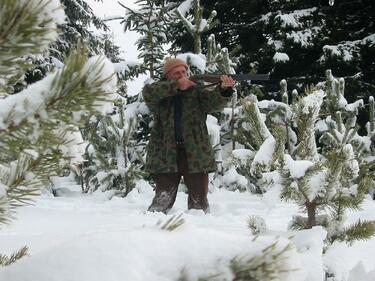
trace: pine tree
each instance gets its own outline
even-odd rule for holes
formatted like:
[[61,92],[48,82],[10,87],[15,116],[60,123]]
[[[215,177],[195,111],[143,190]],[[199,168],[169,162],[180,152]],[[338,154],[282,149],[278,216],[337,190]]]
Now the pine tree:
[[[93,116],[81,131],[87,143],[84,155],[84,161],[75,167],[73,171],[76,175],[77,182],[81,184],[83,192],[93,192],[97,190],[105,191],[112,190],[115,194],[126,196],[135,186],[135,180],[146,175],[142,171],[144,165],[142,157],[145,149],[145,140],[148,136],[150,120],[146,113],[145,105],[140,94],[130,98],[126,93],[125,86],[119,91],[112,112],[104,116]],[[163,30],[164,8],[155,5],[153,1],[137,1],[140,6],[140,10],[133,10],[121,4],[126,10],[126,16],[121,18],[125,30],[135,30],[145,35],[140,38],[138,47],[141,52],[140,57],[145,63],[133,66],[126,65],[126,70],[119,73],[120,81],[125,81],[149,69],[151,76],[161,76],[159,63],[163,58],[162,46],[165,35]]]
[[[374,179],[374,156],[371,151],[369,143],[369,136],[359,136],[355,116],[358,112],[357,107],[364,103],[360,100],[349,105],[344,97],[344,81],[336,79],[331,75],[327,75],[327,80],[322,86],[325,90],[312,87],[306,89],[306,95],[297,99],[287,109],[292,112],[292,129],[296,131],[297,140],[289,151],[290,153],[278,158],[277,164],[274,168],[280,176],[276,181],[283,186],[281,194],[282,198],[295,201],[307,213],[307,217],[296,216],[291,223],[291,227],[297,229],[310,228],[316,225],[324,225],[328,231],[327,242],[332,243],[336,240],[351,242],[360,239],[367,239],[375,233],[375,224],[371,221],[359,221],[351,226],[345,226],[345,212],[349,209],[358,209]],[[334,116],[324,114],[325,119],[321,119],[324,106],[337,110]],[[266,119],[273,123],[278,122],[283,119],[271,117],[268,111]],[[318,151],[317,134],[321,136],[318,141],[322,152]],[[270,174],[262,172],[266,181]],[[273,135],[277,136],[277,131],[273,131]],[[278,135],[275,139],[283,139]],[[286,87],[284,87],[283,94],[285,94]],[[264,108],[263,104],[258,106]],[[281,143],[288,143],[286,140]]]
[[[222,48],[220,43],[217,43],[214,34],[209,34],[205,47],[202,51],[202,44],[203,34],[207,34],[218,22],[215,20],[216,12],[215,10],[212,11],[208,19],[202,18],[203,9],[200,5],[199,0],[195,0],[193,1],[187,1],[176,7],[172,6],[174,8],[169,12],[170,18],[169,20],[170,26],[168,30],[168,34],[172,34],[176,31],[176,27],[172,24],[182,22],[182,30],[186,31],[191,36],[193,44],[192,49],[185,50],[186,60],[190,67],[191,73],[227,73],[234,74],[236,65],[238,60],[234,55],[236,50],[229,52],[228,48]],[[205,63],[203,68],[195,64],[194,60],[199,61],[204,60]],[[171,38],[172,46],[171,50],[174,54],[176,51],[172,49],[176,40]]]
[[375,224],[371,221],[359,221],[351,226],[345,226],[345,212],[349,209],[358,209],[369,189],[373,185],[375,165],[370,136],[359,136],[357,121],[358,108],[363,105],[363,101],[359,100],[351,104],[347,102],[344,96],[344,80],[334,78],[329,70],[327,73],[327,80],[316,87],[307,87],[304,96],[296,97],[297,93],[293,91],[292,103],[288,104],[288,94],[286,81],[282,81],[280,95],[283,102],[265,101],[258,102],[254,97],[243,104],[243,117],[240,122],[239,139],[251,152],[248,164],[249,174],[246,175],[253,184],[258,185],[258,189],[265,191],[271,186],[282,186],[281,195],[283,199],[295,201],[308,216],[296,216],[291,223],[291,227],[295,229],[311,228],[316,225],[323,225],[328,230],[327,243],[332,243],[337,240],[351,242],[360,239],[367,239],[375,233]]
[[193,20],[189,20],[186,16],[186,12],[190,9],[185,7],[182,11],[182,4],[174,10],[176,14],[181,21],[185,28],[193,39],[193,52],[196,54],[202,54],[201,41],[202,34],[208,31],[214,27],[218,22],[214,19],[216,16],[216,11],[212,10],[207,20],[203,18],[203,9],[200,4],[200,0],[193,0],[191,4],[193,11]]
[[[0,116],[0,223],[8,223],[13,217],[14,209],[25,204],[29,204],[34,196],[39,193],[39,189],[47,184],[50,176],[58,175],[63,167],[70,161],[76,161],[78,155],[73,153],[82,139],[78,131],[78,126],[84,123],[91,114],[103,112],[107,106],[111,104],[113,93],[116,89],[116,79],[112,65],[105,57],[93,57],[87,60],[87,53],[82,45],[72,49],[62,68],[49,74],[42,80],[33,84],[18,94],[9,95],[12,91],[14,81],[13,77],[21,77],[28,66],[24,62],[21,57],[30,54],[35,55],[40,54],[58,37],[56,25],[63,23],[65,16],[58,0],[48,1],[33,0],[28,2],[17,0],[5,0],[0,3],[0,39],[2,43],[0,47],[0,105],[1,109]],[[27,253],[25,247],[10,257],[0,255],[0,263],[4,265],[14,261]]]
[[154,0],[139,0],[135,2],[140,8],[136,10],[133,10],[121,4],[126,10],[126,15],[122,22],[124,25],[124,31],[130,30],[138,32],[141,35],[137,42],[137,48],[139,52],[138,58],[143,59],[144,64],[143,65],[145,69],[139,69],[138,72],[148,71],[151,78],[161,77],[162,75],[161,65],[165,55],[164,47],[163,45],[167,43],[167,21],[166,17],[167,9],[162,2],[159,6]]
[[93,116],[89,124],[84,133],[89,142],[85,149],[83,165],[79,171],[82,174],[78,181],[83,185],[83,192],[93,192],[97,190],[105,191],[110,190],[115,190],[118,195],[125,196],[135,187],[135,181],[145,175],[140,171],[143,164],[141,154],[137,149],[136,140],[134,136],[137,125],[137,116],[125,116],[125,105],[126,99],[122,97],[116,97],[114,109],[112,113],[105,116]]
[[[88,29],[91,25],[99,31],[105,32],[109,31],[108,27],[103,20],[96,16],[90,6],[85,0],[61,0],[68,21],[58,26],[61,30],[60,35],[56,43],[52,45],[52,48],[50,49],[51,55],[61,60],[65,54],[69,54],[70,49],[79,39],[87,45],[89,56],[102,54],[105,47],[105,45],[109,43],[103,35],[97,35]],[[113,58],[107,54],[108,58],[113,59]]]
[[255,95],[250,95],[241,101],[242,105],[240,109],[239,116],[236,121],[237,130],[234,136],[235,141],[244,146],[247,156],[245,161],[240,158],[236,157],[236,151],[232,151],[235,165],[240,174],[247,178],[252,191],[259,193],[264,193],[267,189],[262,181],[263,181],[264,174],[276,169],[276,164],[283,151],[286,135],[283,130],[285,123],[272,124],[273,132],[268,127],[266,121],[262,116],[260,108],[268,110],[270,116],[277,120],[285,120],[284,116],[289,112],[286,105],[282,103],[272,101],[267,103],[258,101]]

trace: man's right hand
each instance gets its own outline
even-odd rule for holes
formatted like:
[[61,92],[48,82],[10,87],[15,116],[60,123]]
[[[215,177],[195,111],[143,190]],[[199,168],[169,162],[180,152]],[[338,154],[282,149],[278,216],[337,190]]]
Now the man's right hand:
[[177,84],[177,89],[181,90],[185,90],[198,84],[196,84],[196,83],[190,80],[186,77],[183,77],[177,80],[178,83]]

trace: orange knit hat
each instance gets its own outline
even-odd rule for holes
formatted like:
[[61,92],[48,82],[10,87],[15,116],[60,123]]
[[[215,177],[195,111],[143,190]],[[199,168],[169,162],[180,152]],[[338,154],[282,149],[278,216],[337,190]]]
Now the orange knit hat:
[[163,67],[163,73],[164,77],[173,69],[179,66],[184,66],[187,70],[188,68],[188,66],[185,61],[182,60],[177,58],[166,58],[166,60]]

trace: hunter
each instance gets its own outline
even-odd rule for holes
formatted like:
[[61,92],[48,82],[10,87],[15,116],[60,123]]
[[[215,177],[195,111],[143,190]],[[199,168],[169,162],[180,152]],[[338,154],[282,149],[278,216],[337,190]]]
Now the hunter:
[[220,76],[220,83],[212,87],[207,87],[200,83],[189,80],[188,73],[189,68],[185,61],[177,58],[167,58],[163,67],[163,80],[143,86],[143,96],[146,103],[153,116],[153,125],[147,149],[146,170],[154,177],[156,185],[154,198],[147,211],[167,213],[172,207],[176,199],[179,184],[182,176],[188,191],[188,209],[202,209],[205,213],[209,212],[209,203],[207,198],[208,188],[208,173],[217,169],[212,146],[210,141],[206,124],[207,113],[221,111],[230,99],[233,93],[234,80],[226,75]]

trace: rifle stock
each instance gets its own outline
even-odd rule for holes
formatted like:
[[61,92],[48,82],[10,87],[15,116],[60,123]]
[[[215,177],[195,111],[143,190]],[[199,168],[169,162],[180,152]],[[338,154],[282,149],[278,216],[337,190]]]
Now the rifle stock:
[[199,81],[212,82],[216,82],[220,81],[220,76],[225,75],[232,77],[234,80],[239,81],[252,81],[250,80],[259,81],[263,81],[271,79],[269,74],[198,74],[200,75],[196,75],[189,77],[189,79],[195,82]]

